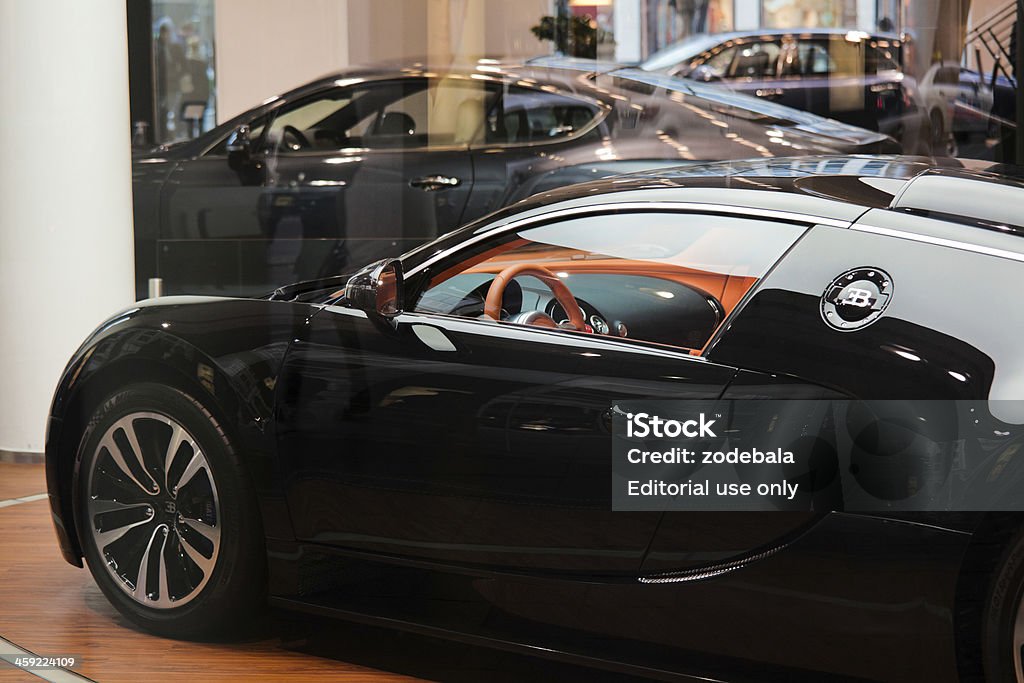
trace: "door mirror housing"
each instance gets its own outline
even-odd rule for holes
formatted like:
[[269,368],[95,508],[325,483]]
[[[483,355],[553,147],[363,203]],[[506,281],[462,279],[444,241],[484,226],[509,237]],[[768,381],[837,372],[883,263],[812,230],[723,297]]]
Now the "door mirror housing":
[[238,170],[242,168],[250,161],[252,154],[252,144],[250,136],[250,127],[244,123],[231,133],[226,142],[226,148],[229,166],[234,170]]
[[404,281],[401,260],[391,258],[381,260],[371,264],[358,272],[349,279],[345,291],[345,301],[348,306],[386,318],[393,318],[402,312],[404,296]]

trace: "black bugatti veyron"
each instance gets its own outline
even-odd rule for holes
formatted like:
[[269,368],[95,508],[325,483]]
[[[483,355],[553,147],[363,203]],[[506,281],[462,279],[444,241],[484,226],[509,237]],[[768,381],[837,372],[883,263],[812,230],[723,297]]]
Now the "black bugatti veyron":
[[[810,509],[758,513],[612,510],[610,406],[632,399],[804,398],[1012,400],[1024,394],[1023,311],[1015,299],[1024,275],[1024,183],[988,170],[931,167],[916,157],[830,157],[721,163],[610,179],[541,194],[409,252],[348,275],[283,287],[262,298],[169,297],[140,302],[103,323],[76,352],[59,382],[49,419],[46,457],[53,519],[66,561],[87,565],[109,600],[133,621],[156,633],[185,638],[224,629],[266,603],[657,676],[719,679],[949,681],[975,676],[1022,681],[1024,534],[1013,512]],[[980,411],[975,430],[956,434],[957,453],[1004,482],[1020,470],[1023,431],[1010,415]],[[946,426],[923,420],[900,427],[933,442]]]

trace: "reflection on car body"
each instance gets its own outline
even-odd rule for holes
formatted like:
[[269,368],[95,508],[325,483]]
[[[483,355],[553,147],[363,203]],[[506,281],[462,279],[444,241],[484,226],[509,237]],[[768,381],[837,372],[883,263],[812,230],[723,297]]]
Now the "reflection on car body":
[[627,171],[686,161],[801,154],[894,152],[899,146],[884,136],[776,104],[636,70],[589,71],[534,64],[504,64],[483,60],[464,69],[432,70],[426,65],[354,69],[315,81],[242,114],[193,141],[136,155],[134,170],[137,289],[142,298],[148,277],[163,277],[165,293],[257,294],[291,281],[337,272],[356,264],[399,253],[537,191]]

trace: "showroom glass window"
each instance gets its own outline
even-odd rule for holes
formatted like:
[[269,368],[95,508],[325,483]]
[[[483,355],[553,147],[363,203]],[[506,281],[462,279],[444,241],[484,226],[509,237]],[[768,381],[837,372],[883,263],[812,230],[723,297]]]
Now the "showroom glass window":
[[[441,266],[413,308],[416,312],[480,318],[490,282],[504,269],[521,264],[539,265],[557,276],[576,297],[589,321],[594,314],[615,332],[621,322],[630,339],[698,350],[706,343],[745,294],[801,235],[805,228],[787,223],[703,214],[665,213],[635,213],[583,217],[499,235],[459,255],[456,263]],[[559,323],[568,318],[549,288],[532,275],[520,276],[505,290],[503,318],[526,311],[541,311]]]

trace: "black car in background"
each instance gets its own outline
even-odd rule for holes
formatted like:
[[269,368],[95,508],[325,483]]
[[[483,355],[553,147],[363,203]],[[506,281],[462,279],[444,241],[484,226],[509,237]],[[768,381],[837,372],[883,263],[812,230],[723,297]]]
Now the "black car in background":
[[322,78],[249,110],[197,139],[136,155],[133,163],[138,297],[145,298],[148,278],[162,277],[164,293],[258,294],[288,282],[340,272],[353,265],[402,252],[537,191],[632,170],[688,161],[835,153],[897,152],[898,145],[887,137],[773,103],[737,95],[716,87],[632,69],[601,73],[532,65],[510,65],[484,59],[466,69],[431,70],[426,64],[356,69]]
[[903,38],[894,34],[869,34],[859,31],[809,29],[805,30],[765,30],[693,36],[661,50],[642,63],[641,68],[702,82],[715,83],[732,90],[887,134],[900,141],[905,152],[920,154],[945,154],[943,145],[951,129],[931,128],[928,115],[915,91],[915,82],[904,73],[902,56]]
[[[230,631],[270,599],[277,606],[658,677],[694,680],[951,682],[1020,681],[1024,632],[1024,536],[1019,511],[1024,476],[1022,403],[1024,307],[1006,304],[1024,277],[1021,181],[963,168],[932,169],[918,158],[838,157],[735,162],[652,172],[552,190],[359,273],[289,286],[263,298],[167,297],[138,303],[102,324],[73,355],[55,391],[45,442],[49,501],[64,558],[79,567],[85,561],[106,597],[134,623],[161,634],[192,639]],[[763,427],[783,444],[813,446],[815,457],[786,469],[787,477],[813,483],[811,499],[761,512],[614,511],[612,497],[614,407],[625,400],[834,399],[851,399],[859,409],[810,422],[777,400]],[[831,432],[861,449],[857,467],[842,468],[817,440]],[[951,511],[962,489],[992,492],[981,507]],[[851,477],[871,490],[874,508],[855,507]],[[966,421],[947,419],[950,401],[971,407]]]

